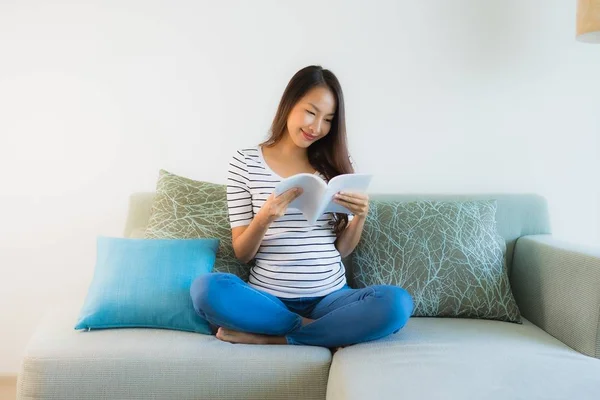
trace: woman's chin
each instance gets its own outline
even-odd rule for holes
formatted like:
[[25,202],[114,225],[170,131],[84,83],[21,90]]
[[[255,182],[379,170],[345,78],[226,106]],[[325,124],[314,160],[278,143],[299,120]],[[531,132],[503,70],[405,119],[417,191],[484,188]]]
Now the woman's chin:
[[307,148],[314,142],[310,142],[302,138],[296,138],[293,141],[296,146],[302,148]]
[[301,132],[294,136],[290,135],[290,137],[292,141],[297,147],[302,148],[307,148],[311,146],[316,140],[308,140]]

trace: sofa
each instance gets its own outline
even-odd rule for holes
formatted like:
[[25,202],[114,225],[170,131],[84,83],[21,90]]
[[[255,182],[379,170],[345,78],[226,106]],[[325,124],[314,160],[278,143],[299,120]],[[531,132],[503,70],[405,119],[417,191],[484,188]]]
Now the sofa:
[[[165,329],[112,329],[83,332],[72,329],[81,305],[49,309],[29,341],[18,378],[17,397],[22,400],[55,399],[324,399],[600,399],[600,250],[560,242],[551,235],[547,203],[543,197],[533,194],[482,194],[478,195],[371,195],[371,198],[404,202],[416,200],[456,201],[486,199],[497,199],[496,228],[506,242],[506,263],[513,294],[523,318],[522,324],[482,319],[414,317],[398,333],[376,341],[346,347],[334,353],[325,347],[233,344],[220,341],[213,336]],[[142,237],[149,215],[154,193],[136,193],[131,196],[124,237]],[[345,262],[352,287],[352,258]]]

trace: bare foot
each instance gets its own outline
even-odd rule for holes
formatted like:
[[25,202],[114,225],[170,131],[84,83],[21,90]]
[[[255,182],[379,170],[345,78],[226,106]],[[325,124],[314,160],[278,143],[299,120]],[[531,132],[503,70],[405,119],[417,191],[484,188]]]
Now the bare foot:
[[285,337],[281,337],[264,335],[242,332],[226,329],[220,326],[215,336],[220,340],[232,343],[253,344],[287,344]]

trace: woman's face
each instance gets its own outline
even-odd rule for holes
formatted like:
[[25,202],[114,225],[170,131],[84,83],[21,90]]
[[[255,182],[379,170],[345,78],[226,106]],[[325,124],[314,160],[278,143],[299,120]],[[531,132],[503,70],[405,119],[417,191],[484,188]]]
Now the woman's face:
[[293,142],[299,147],[306,148],[329,133],[336,108],[336,104],[334,95],[330,89],[326,87],[319,86],[310,90],[293,108],[290,113],[287,120],[287,130]]

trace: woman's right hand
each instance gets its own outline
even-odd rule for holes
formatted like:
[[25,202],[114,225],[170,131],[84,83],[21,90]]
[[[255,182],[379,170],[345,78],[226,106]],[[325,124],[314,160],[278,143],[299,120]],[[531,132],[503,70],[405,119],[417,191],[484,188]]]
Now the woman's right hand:
[[297,187],[288,190],[277,197],[274,192],[269,196],[259,211],[256,217],[260,218],[265,223],[269,225],[274,221],[284,215],[290,203],[302,194],[302,188]]

